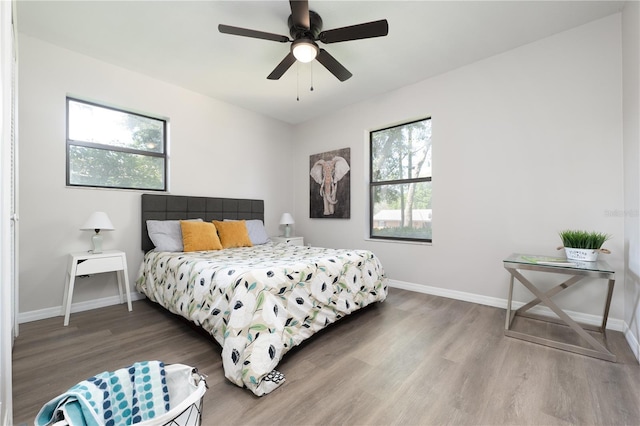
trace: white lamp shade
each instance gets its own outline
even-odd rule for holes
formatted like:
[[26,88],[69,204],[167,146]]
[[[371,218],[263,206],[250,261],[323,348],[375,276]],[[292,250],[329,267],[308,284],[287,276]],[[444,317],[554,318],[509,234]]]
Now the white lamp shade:
[[114,226],[105,212],[94,212],[79,230],[100,230],[109,231],[114,230]]
[[289,213],[284,213],[281,218],[280,223],[282,225],[286,225],[293,224],[295,223],[293,218],[291,214]]
[[306,63],[310,62],[314,60],[318,54],[319,50],[313,41],[304,39],[300,39],[295,41],[292,45],[292,53],[297,60],[301,62]]

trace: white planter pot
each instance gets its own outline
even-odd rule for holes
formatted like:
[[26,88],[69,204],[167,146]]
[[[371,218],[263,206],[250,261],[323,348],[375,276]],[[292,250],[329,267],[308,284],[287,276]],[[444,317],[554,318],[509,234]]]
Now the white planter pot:
[[598,249],[583,249],[571,248],[565,247],[566,258],[569,260],[588,261],[586,262],[596,261],[598,257],[600,250]]

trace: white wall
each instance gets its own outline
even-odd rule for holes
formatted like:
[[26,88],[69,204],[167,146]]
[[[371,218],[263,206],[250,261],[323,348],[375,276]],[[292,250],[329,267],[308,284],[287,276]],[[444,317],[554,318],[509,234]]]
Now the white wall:
[[[92,212],[98,210],[107,212],[116,228],[114,232],[104,233],[104,249],[117,248],[127,252],[130,279],[133,284],[142,258],[140,246],[140,192],[134,191],[65,188],[65,98],[68,94],[142,112],[168,117],[170,121],[170,189],[173,194],[265,199],[265,227],[275,236],[278,232],[278,222],[281,212],[293,209],[291,175],[290,167],[277,166],[290,163],[291,129],[288,125],[175,86],[69,51],[21,34],[20,39],[20,209],[21,213],[20,270],[20,312],[31,318],[54,315],[61,308],[68,252],[87,250],[90,246],[90,233],[77,230]],[[115,274],[102,274],[77,282],[74,303],[117,296]]]
[[[558,231],[568,228],[583,228],[612,234],[614,238],[605,245],[613,252],[605,258],[618,272],[610,318],[623,319],[624,245],[624,218],[615,212],[624,210],[622,159],[622,119],[620,14],[617,14],[367,101],[295,127],[294,163],[297,179],[294,187],[296,231],[311,245],[369,248],[379,255],[391,280],[506,300],[508,277],[501,261],[512,252],[557,255]],[[368,131],[426,116],[433,117],[433,245],[420,245],[366,241],[367,215]],[[346,147],[351,147],[351,219],[309,219],[308,155]],[[602,281],[592,281],[557,298],[562,306],[572,311],[601,316],[605,289]],[[530,298],[523,290],[514,296],[523,302]]]
[[640,2],[634,1],[625,3],[622,15],[623,84],[623,117],[625,200],[625,255],[627,267],[625,272],[624,313],[624,319],[629,328],[627,332],[627,339],[637,358],[640,360],[640,177]]
[[15,308],[14,299],[14,265],[13,234],[14,228],[11,218],[13,211],[13,173],[14,147],[13,130],[14,112],[12,106],[15,100],[15,90],[13,75],[15,68],[14,55],[15,49],[14,28],[12,24],[14,18],[13,7],[13,2],[3,1],[0,5],[0,311],[0,424],[11,424],[13,414],[12,389],[12,350],[14,338],[14,313]]

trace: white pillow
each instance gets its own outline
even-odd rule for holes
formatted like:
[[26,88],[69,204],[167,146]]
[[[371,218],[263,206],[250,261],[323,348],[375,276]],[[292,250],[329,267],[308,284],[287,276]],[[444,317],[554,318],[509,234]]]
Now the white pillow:
[[[179,220],[146,220],[148,234],[155,247],[153,251],[180,252],[184,251],[183,241],[181,228]],[[193,221],[202,221],[202,219],[189,219]]]
[[[262,220],[245,220],[246,227],[251,241],[253,245],[258,245],[267,243],[271,241],[264,227]],[[224,221],[232,221],[234,220],[228,219],[224,219]]]

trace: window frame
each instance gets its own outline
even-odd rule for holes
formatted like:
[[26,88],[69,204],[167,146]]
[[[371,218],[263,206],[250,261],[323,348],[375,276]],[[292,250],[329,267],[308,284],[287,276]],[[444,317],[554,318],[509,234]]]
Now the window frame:
[[[66,163],[66,187],[89,188],[116,189],[145,191],[164,192],[168,192],[168,151],[167,136],[168,120],[160,117],[144,114],[121,108],[111,106],[78,98],[66,96],[66,143],[65,147]],[[139,117],[155,120],[162,122],[162,140],[163,148],[161,153],[130,148],[72,139],[70,137],[70,102],[75,102]],[[128,154],[140,155],[150,157],[162,158],[163,162],[163,188],[150,188],[101,185],[92,185],[71,183],[70,150],[71,146],[78,146],[93,149],[97,149]]]
[[368,238],[372,240],[389,241],[420,243],[432,243],[434,238],[418,238],[394,236],[387,236],[373,235],[375,196],[375,191],[377,187],[405,184],[416,183],[432,182],[432,176],[420,178],[415,178],[399,179],[380,181],[374,181],[374,170],[373,137],[374,133],[405,126],[415,123],[432,120],[431,115],[423,118],[408,121],[369,131],[369,217]]

